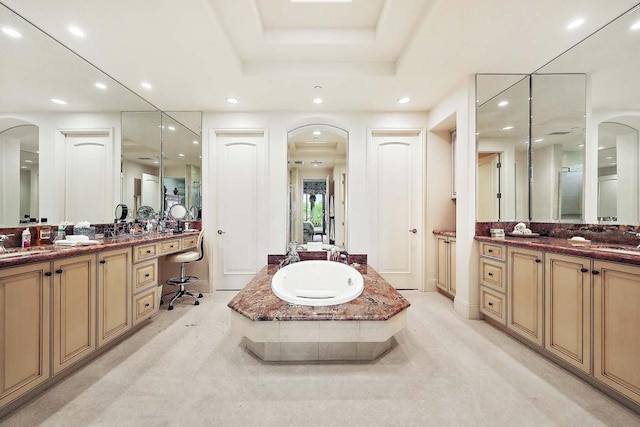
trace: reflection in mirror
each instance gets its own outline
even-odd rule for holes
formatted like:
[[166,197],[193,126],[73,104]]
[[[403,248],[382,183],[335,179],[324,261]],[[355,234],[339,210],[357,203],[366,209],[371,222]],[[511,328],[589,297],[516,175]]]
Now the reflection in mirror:
[[476,116],[477,124],[477,209],[476,216],[478,221],[523,221],[528,219],[528,191],[529,87],[530,75],[520,75],[494,74],[488,75],[480,74],[476,76],[477,104]]
[[634,126],[640,125],[640,116],[616,117],[610,121],[600,123],[598,127],[598,218],[599,222],[618,222],[624,224],[633,224],[639,221],[638,204],[639,200],[638,187],[638,161],[639,151],[638,130]]
[[299,127],[288,133],[289,212],[289,233],[288,240],[302,243],[320,242],[346,248],[346,205],[347,178],[346,174],[348,134],[345,130],[325,124],[317,124]]
[[[0,72],[0,132],[21,124],[29,124],[38,127],[34,137],[37,148],[28,152],[34,153],[28,191],[26,174],[20,172],[19,162],[7,145],[0,144],[0,179],[5,180],[5,172],[13,173],[8,186],[0,184],[1,191],[0,226],[8,227],[17,226],[20,218],[30,214],[31,218],[46,217],[50,223],[57,224],[65,220],[74,222],[82,220],[93,222],[112,221],[113,207],[118,203],[117,180],[119,166],[113,155],[119,153],[119,143],[116,139],[120,126],[120,111],[127,110],[140,111],[156,109],[146,101],[105,74],[3,5],[0,5],[0,21],[3,27],[10,28],[22,36],[10,37],[4,32],[0,33],[0,50],[2,54],[2,66]],[[99,172],[90,176],[83,174],[82,166],[88,166],[89,161],[78,165],[74,157],[86,158],[84,150],[70,142],[86,136],[95,137],[97,132],[105,135],[103,157],[95,161],[103,167]],[[96,215],[87,214],[87,206],[95,207]],[[26,193],[18,192],[18,182]],[[76,172],[81,174],[80,180],[73,177]],[[91,199],[99,192],[100,200]]]
[[4,227],[11,226],[21,223],[28,223],[30,218],[38,218],[39,212],[39,191],[38,187],[39,165],[39,144],[38,127],[30,124],[17,124],[15,120],[0,119],[0,173],[0,199],[2,203],[0,210],[0,226]]
[[586,135],[585,131],[586,103],[586,76],[582,74],[533,74],[532,79],[531,130],[532,174],[532,191],[531,220],[541,222],[581,222],[583,218],[584,156]]

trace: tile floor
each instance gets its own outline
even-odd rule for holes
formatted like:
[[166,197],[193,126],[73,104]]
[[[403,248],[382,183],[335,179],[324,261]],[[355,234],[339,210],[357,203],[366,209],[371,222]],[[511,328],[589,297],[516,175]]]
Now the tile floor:
[[4,426],[279,426],[494,426],[640,426],[640,417],[585,383],[484,322],[466,320],[453,313],[451,301],[436,293],[405,291],[404,295],[413,303],[408,312],[407,328],[396,336],[397,344],[377,361],[364,363],[267,364],[262,362],[240,347],[240,337],[231,329],[229,310],[225,305],[235,293],[221,292],[205,296],[199,307],[179,303],[173,312],[162,310],[158,317],[136,334],[0,422]]

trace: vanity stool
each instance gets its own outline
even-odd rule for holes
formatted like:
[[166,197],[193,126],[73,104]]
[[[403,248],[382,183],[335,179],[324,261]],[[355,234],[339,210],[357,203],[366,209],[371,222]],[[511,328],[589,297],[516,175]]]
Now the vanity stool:
[[191,296],[194,300],[194,305],[199,305],[198,299],[203,297],[202,293],[195,295],[184,287],[193,283],[199,279],[195,276],[186,275],[186,264],[201,261],[204,256],[204,248],[203,239],[204,229],[199,234],[195,250],[181,252],[165,256],[166,262],[180,263],[180,276],[169,279],[166,283],[170,285],[180,287],[177,291],[166,294],[161,297],[160,304],[163,304],[163,298],[172,294],[172,297],[169,303],[168,310],[173,310],[173,305],[176,300],[184,295]]

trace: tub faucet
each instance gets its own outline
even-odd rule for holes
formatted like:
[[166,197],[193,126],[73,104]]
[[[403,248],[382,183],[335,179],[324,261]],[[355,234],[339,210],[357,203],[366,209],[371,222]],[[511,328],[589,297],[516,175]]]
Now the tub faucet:
[[282,268],[283,267],[300,261],[300,257],[295,249],[291,249],[281,261],[280,261],[278,269]]

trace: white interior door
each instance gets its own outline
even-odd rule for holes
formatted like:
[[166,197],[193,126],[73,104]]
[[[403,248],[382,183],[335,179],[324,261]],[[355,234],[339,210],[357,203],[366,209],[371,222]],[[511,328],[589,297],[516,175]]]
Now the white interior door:
[[374,249],[373,266],[390,284],[399,289],[418,289],[422,279],[422,242],[423,236],[422,223],[423,166],[422,131],[373,131],[370,140],[370,172],[372,208],[372,242]]
[[72,133],[67,133],[65,137],[65,208],[64,219],[71,222],[88,221],[95,223],[108,223],[113,221],[113,212],[116,207],[112,205],[113,201],[113,151],[111,137],[108,133],[87,135]]
[[499,211],[498,207],[499,201],[497,197],[499,190],[498,182],[499,182],[498,166],[500,155],[497,153],[481,153],[478,158],[477,211],[477,217],[479,221],[494,221],[499,218]]
[[268,186],[266,168],[266,139],[263,131],[256,133],[218,133],[216,139],[218,158],[217,215],[218,219],[217,236],[217,274],[216,289],[241,289],[267,262],[268,208],[267,198]]
[[160,212],[160,184],[159,177],[157,176],[145,173],[142,173],[141,204],[143,206],[149,206],[153,208],[155,212]]

